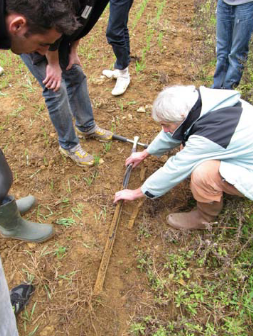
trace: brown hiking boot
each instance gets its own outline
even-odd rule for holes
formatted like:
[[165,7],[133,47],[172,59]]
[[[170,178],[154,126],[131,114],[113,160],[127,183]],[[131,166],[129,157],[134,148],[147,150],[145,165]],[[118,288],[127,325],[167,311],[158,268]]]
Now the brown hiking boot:
[[215,219],[221,211],[223,206],[223,200],[222,198],[220,202],[205,203],[197,202],[197,209],[190,212],[184,213],[176,213],[168,215],[166,219],[168,224],[174,228],[177,229],[189,230],[194,229],[206,229],[209,223],[214,221]]

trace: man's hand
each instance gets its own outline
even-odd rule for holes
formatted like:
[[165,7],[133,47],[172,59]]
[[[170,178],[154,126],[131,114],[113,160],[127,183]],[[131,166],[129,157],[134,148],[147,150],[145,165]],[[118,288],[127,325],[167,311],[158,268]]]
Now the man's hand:
[[62,73],[61,68],[59,64],[59,57],[58,50],[54,50],[56,51],[47,51],[46,56],[48,63],[47,67],[46,68],[46,77],[43,82],[47,89],[51,89],[55,92],[60,89],[61,81],[61,75]]
[[141,188],[139,188],[135,190],[125,189],[124,189],[115,193],[114,203],[116,203],[120,200],[122,200],[131,201],[144,196],[144,195],[141,190]]
[[144,151],[140,152],[136,152],[132,153],[130,157],[127,158],[125,164],[126,166],[132,163],[133,164],[133,168],[140,164],[149,154],[146,149]]
[[81,64],[78,54],[77,56],[77,53],[73,54],[75,53],[71,53],[69,56],[69,63],[67,67],[66,66],[66,70],[70,70],[74,64],[82,65]]
[[60,67],[59,64],[48,64],[46,68],[46,77],[43,82],[47,89],[50,89],[54,91],[55,92],[59,90],[61,83],[61,76],[62,72]]
[[69,63],[67,67],[66,66],[66,70],[70,70],[74,64],[81,65],[81,63],[79,57],[77,53],[77,48],[79,44],[79,41],[81,40],[78,40],[72,43],[70,52],[69,57]]

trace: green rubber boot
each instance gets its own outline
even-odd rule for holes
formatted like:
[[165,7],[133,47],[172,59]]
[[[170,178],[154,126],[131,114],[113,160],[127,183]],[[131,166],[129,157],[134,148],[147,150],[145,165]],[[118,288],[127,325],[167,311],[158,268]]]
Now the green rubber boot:
[[21,215],[26,213],[28,211],[34,206],[36,205],[36,198],[34,196],[30,195],[27,195],[29,196],[16,200],[17,207]]
[[0,232],[4,237],[9,238],[17,239],[32,242],[43,242],[47,240],[52,237],[54,233],[53,226],[50,224],[43,224],[35,223],[28,221],[24,220],[20,215],[15,199],[11,196],[7,196],[3,203],[0,207]]

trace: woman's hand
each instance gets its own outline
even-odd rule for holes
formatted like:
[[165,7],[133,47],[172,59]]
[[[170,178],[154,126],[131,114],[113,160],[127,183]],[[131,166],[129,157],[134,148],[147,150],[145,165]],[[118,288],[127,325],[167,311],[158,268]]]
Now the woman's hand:
[[144,195],[141,190],[141,188],[139,188],[135,190],[125,189],[124,189],[115,193],[114,203],[116,203],[120,200],[131,201],[144,196]]
[[140,164],[148,155],[149,157],[149,154],[146,149],[144,151],[140,152],[136,152],[132,153],[130,157],[127,158],[125,164],[126,166],[132,163],[133,164],[133,168]]

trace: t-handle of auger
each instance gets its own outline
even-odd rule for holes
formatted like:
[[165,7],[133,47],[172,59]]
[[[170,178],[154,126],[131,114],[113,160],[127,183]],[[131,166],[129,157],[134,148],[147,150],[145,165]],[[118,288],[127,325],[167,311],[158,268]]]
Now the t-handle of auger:
[[[120,141],[127,142],[134,144],[134,140],[129,139],[120,135],[114,134],[113,133],[112,139]],[[148,146],[148,144],[142,143],[138,141],[138,145],[143,146],[145,148],[149,147]]]
[[[126,170],[125,173],[123,180],[123,189],[127,189],[126,188],[128,184],[131,172],[133,165],[132,163],[128,165]],[[134,139],[132,150],[132,154],[133,153],[137,151],[137,147],[139,138],[139,136],[135,136]]]

